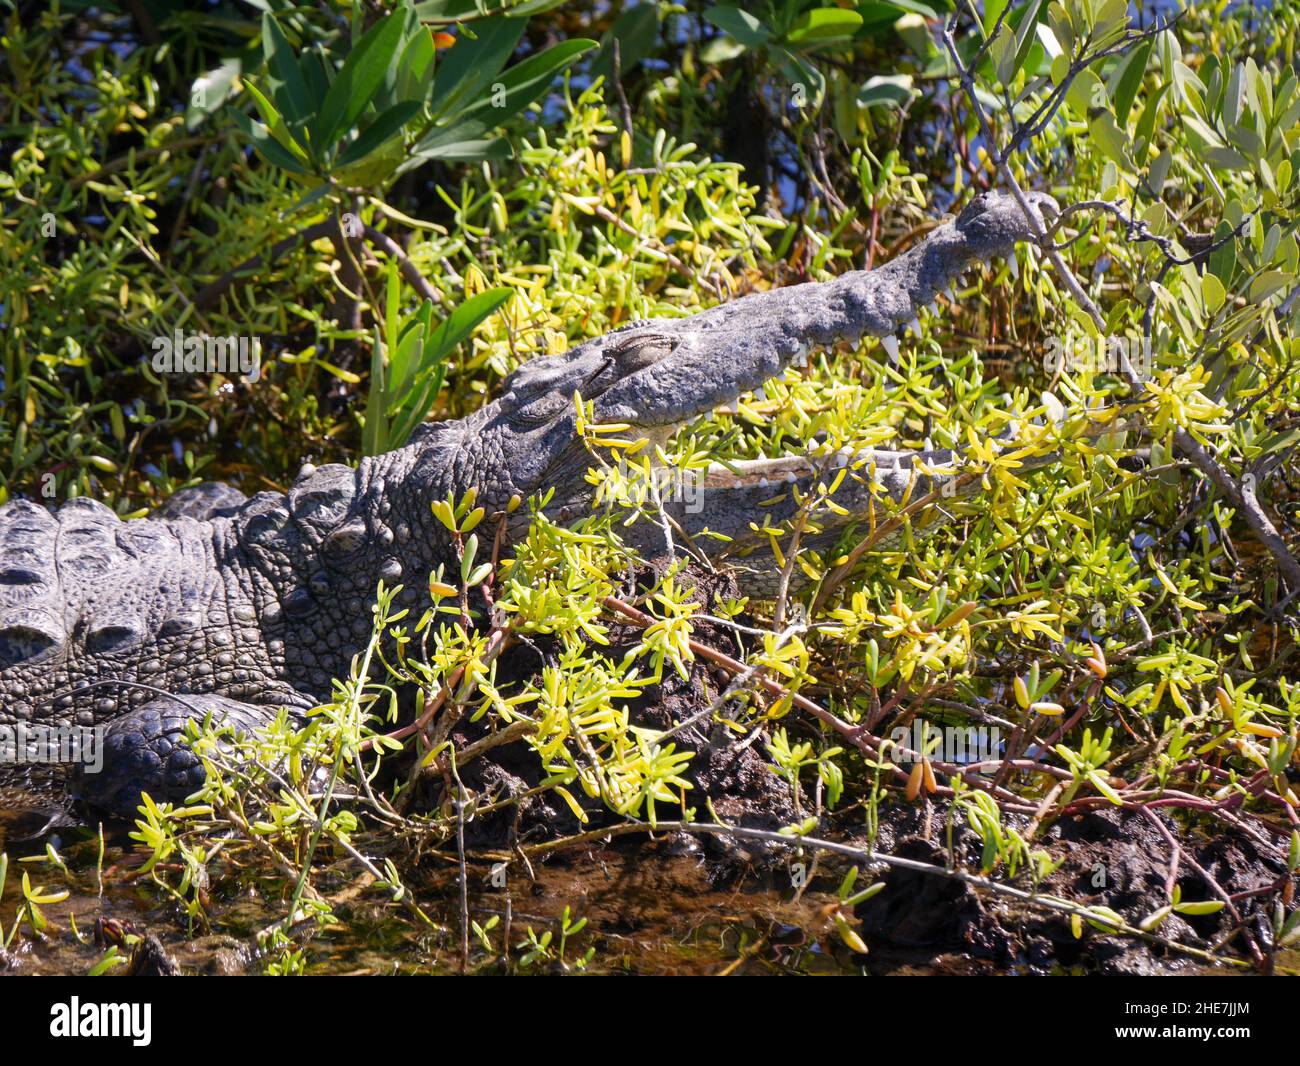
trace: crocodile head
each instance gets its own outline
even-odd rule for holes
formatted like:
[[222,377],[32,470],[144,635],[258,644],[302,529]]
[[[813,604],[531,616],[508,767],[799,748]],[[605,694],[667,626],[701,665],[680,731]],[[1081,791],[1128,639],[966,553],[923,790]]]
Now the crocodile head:
[[[580,397],[593,424],[615,424],[614,436],[663,441],[678,428],[754,390],[815,349],[875,335],[896,355],[896,335],[971,265],[1010,254],[1016,243],[1034,236],[1024,212],[1011,196],[991,191],[976,198],[957,218],[939,226],[908,252],[871,272],[850,272],[830,282],[801,284],[745,297],[688,317],[637,322],[582,344],[563,355],[533,359],[508,378],[498,399],[465,421],[427,428],[422,451],[431,484],[439,472],[452,471],[452,490],[475,487],[488,510],[505,509],[513,496],[523,499],[553,490],[547,513],[564,521],[588,512],[593,492],[587,473],[596,461],[581,435],[575,397]],[[755,531],[793,515],[803,494],[841,468],[848,468],[836,490],[834,528],[865,517],[883,489],[898,499],[918,477],[952,467],[953,453],[909,451],[822,455],[787,455],[713,466],[706,472],[654,480],[669,490],[660,499],[671,523],[639,522],[628,531],[647,548],[675,531],[715,557],[761,552],[767,537]],[[1058,209],[1050,196],[1031,192],[1028,203],[1043,226]],[[511,519],[511,534],[521,534],[529,521],[524,508]],[[823,541],[835,531],[824,524]]]

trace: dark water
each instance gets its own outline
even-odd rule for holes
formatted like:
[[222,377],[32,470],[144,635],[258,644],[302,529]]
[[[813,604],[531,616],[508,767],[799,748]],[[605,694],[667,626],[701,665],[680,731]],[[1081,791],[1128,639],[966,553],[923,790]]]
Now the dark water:
[[[470,870],[470,917],[485,926],[495,914],[491,955],[472,937],[470,969],[486,973],[508,969],[498,958],[508,914],[511,944],[526,942],[530,926],[539,938],[549,930],[556,942],[566,906],[573,919],[587,918],[588,926],[571,939],[565,954],[569,970],[594,946],[588,972],[657,974],[917,972],[923,959],[868,960],[847,950],[824,925],[825,894],[798,899],[757,882],[735,890],[711,886],[697,857],[673,855],[651,843],[642,847],[595,851],[534,866],[535,877],[493,889],[486,864]],[[95,924],[107,921],[141,934],[154,934],[185,973],[263,973],[268,960],[258,949],[258,933],[287,913],[287,886],[250,872],[224,879],[206,908],[213,928],[188,934],[181,907],[146,880],[133,881],[128,873],[140,860],[124,837],[107,843],[100,887],[97,840],[61,841],[68,874],[48,862],[20,862],[20,856],[44,856],[44,841],[4,839],[18,830],[0,814],[0,849],[9,853],[9,875],[0,906],[6,937],[22,900],[22,873],[47,892],[69,891],[67,900],[41,907],[50,927],[40,939],[24,926],[11,950],[8,971],[24,974],[86,974],[105,953],[104,944],[95,942]],[[409,974],[461,972],[458,878],[454,869],[418,869],[411,878],[418,903],[443,928],[431,931],[348,868],[323,871],[317,883],[343,923],[323,934],[297,928],[294,939],[305,952],[308,974]],[[521,966],[523,951],[514,950],[509,968],[518,973],[563,971],[558,959]],[[937,967],[962,967],[958,960]]]

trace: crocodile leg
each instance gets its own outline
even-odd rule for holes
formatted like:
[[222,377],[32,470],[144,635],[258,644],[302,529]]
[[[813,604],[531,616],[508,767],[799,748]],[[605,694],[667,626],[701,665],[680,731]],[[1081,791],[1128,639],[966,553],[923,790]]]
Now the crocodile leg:
[[72,794],[107,812],[127,816],[134,813],[143,791],[156,801],[180,802],[201,788],[206,778],[202,762],[186,742],[186,729],[189,722],[201,723],[209,717],[216,723],[249,732],[273,719],[276,709],[237,701],[215,694],[161,696],[111,720],[104,729],[98,758],[75,767],[69,780]]

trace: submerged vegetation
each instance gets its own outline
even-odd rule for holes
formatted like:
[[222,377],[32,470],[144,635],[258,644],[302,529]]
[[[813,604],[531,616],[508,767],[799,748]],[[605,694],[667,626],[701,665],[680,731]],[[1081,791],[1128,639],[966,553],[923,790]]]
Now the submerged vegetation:
[[[597,507],[564,526],[540,513],[517,545],[471,495],[428,503],[457,545],[458,569],[432,574],[418,610],[377,589],[370,644],[302,731],[285,718],[249,737],[213,727],[198,741],[209,785],[183,806],[145,801],[130,837],[69,828],[60,845],[7,840],[0,864],[0,955],[78,943],[98,973],[126,963],[123,936],[50,917],[86,879],[144,886],[190,937],[237,933],[269,973],[311,972],[365,904],[402,929],[404,966],[488,970],[636,968],[575,903],[541,923],[511,916],[540,865],[639,846],[642,864],[700,854],[717,883],[757,878],[772,899],[818,902],[796,919],[842,970],[891,945],[1031,970],[1216,965],[1292,970],[1300,928],[1300,678],[1296,673],[1300,354],[1300,99],[1295,5],[1132,5],[1114,0],[943,1],[563,4],[216,4],[8,5],[0,83],[0,499],[94,497],[141,516],[178,488],[209,479],[283,492],[301,463],[343,462],[401,445],[419,422],[474,411],[513,368],[639,318],[684,315],[738,295],[881,264],[912,245],[975,189],[1042,189],[1063,209],[1041,240],[950,291],[898,342],[819,351],[758,391],[656,443],[582,417]],[[694,557],[638,559],[619,535],[633,522],[658,522],[656,468],[690,470],[793,450],[822,456],[930,442],[965,454],[948,491],[889,503],[828,548],[809,515],[839,488],[831,474],[791,522],[754,530],[782,568],[776,600],[745,599],[727,572]],[[176,334],[258,339],[261,373],[158,374],[153,341]],[[767,934],[719,952],[717,969],[788,959]],[[265,899],[258,922],[234,905],[250,888]],[[714,751],[742,752],[746,772],[717,770]],[[995,446],[1015,426],[1019,449]]]

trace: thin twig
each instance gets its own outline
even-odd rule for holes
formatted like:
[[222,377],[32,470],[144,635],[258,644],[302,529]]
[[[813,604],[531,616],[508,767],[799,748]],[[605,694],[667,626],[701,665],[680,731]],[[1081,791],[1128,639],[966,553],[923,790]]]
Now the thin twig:
[[443,294],[436,290],[421,273],[400,245],[371,225],[364,225],[364,236],[372,244],[377,246],[396,261],[402,275],[412,287],[426,299],[440,305],[445,302]]

